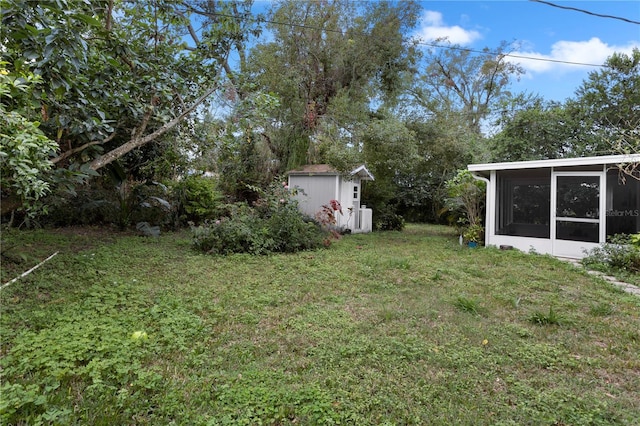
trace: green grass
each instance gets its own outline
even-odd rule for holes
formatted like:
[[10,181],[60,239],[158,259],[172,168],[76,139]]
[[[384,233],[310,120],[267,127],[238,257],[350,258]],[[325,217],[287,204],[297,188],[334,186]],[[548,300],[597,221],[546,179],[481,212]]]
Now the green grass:
[[328,249],[286,255],[213,257],[192,252],[187,233],[164,235],[157,239],[112,234],[80,235],[47,231],[28,231],[5,236],[16,243],[11,260],[3,259],[2,279],[4,283],[58,249],[61,253],[41,268],[1,292],[1,353],[0,424],[172,424],[199,425],[238,424],[428,424],[433,425],[636,424],[640,411],[640,299],[552,257],[489,249],[469,249],[458,245],[456,236],[446,227],[409,225],[405,231],[347,236]]

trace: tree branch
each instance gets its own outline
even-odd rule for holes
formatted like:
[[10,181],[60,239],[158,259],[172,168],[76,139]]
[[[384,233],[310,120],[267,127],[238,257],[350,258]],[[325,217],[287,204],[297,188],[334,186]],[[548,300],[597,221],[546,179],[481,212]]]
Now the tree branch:
[[133,150],[153,141],[175,127],[187,116],[192,112],[210,96],[217,88],[217,85],[210,88],[201,96],[192,103],[190,107],[185,110],[179,115],[152,133],[142,138],[136,135],[141,135],[141,132],[135,132],[131,140],[89,163],[89,167],[93,170],[97,170],[109,164]]
[[181,17],[184,18],[187,23],[187,27],[188,31],[197,47],[199,44],[200,46],[200,40],[197,34],[190,21],[185,15],[184,13],[180,12],[178,12]]
[[114,2],[113,0],[109,0],[107,7],[106,13],[106,17],[105,28],[107,32],[110,32],[112,28],[112,13],[114,6]]
[[77,153],[82,151],[90,146],[102,144],[106,143],[112,140],[117,134],[115,131],[113,133],[103,140],[89,142],[79,147],[66,151],[57,157],[54,158],[50,161],[54,164],[58,164],[57,163]]

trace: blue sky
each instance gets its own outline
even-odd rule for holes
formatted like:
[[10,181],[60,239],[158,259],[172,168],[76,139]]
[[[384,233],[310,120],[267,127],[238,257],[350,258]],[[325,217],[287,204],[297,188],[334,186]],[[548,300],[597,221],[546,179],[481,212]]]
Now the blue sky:
[[[472,1],[420,1],[424,10],[420,28],[416,35],[425,40],[448,35],[451,41],[473,49],[492,48],[498,46],[501,41],[514,42],[517,48],[513,53],[520,56],[592,64],[601,64],[615,51],[629,53],[634,46],[640,48],[640,25],[609,18],[598,17],[576,11],[557,8],[544,4],[525,0],[497,1],[476,0]],[[525,91],[541,94],[545,99],[561,101],[573,96],[575,91],[590,72],[599,68],[540,61],[512,58],[525,68],[526,72],[512,88],[514,92]],[[640,1],[552,1],[554,4],[640,21]]]
[[[537,93],[549,100],[563,101],[571,96],[590,72],[598,67],[572,65],[543,61],[545,59],[594,64],[601,64],[615,51],[629,53],[634,46],[640,48],[640,25],[630,23],[615,19],[599,17],[571,10],[566,10],[527,0],[458,0],[440,1],[424,0],[418,2],[423,8],[422,18],[415,36],[428,43],[439,37],[447,36],[452,42],[471,49],[496,48],[502,41],[513,42],[517,49],[512,53],[521,56],[544,59],[540,61],[513,58],[525,68],[526,72],[512,87],[512,91]],[[548,0],[554,4],[586,10],[595,13],[620,17],[640,22],[640,2],[636,0],[624,0],[594,1],[584,0],[564,1]],[[256,0],[255,6],[262,11],[273,2],[267,0]]]

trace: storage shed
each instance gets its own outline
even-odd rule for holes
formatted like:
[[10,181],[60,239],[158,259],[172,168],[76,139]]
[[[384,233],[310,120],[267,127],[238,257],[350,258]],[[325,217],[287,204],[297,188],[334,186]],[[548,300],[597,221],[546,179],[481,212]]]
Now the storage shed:
[[363,164],[345,175],[341,173],[331,166],[326,164],[318,164],[316,165],[307,165],[298,169],[290,171],[288,175],[288,184],[290,188],[296,188],[300,190],[296,196],[298,200],[301,211],[312,217],[321,210],[323,205],[328,205],[331,200],[337,200],[342,208],[342,215],[338,212],[335,213],[337,227],[347,229],[354,233],[372,232],[372,210],[361,204],[361,185],[363,181],[374,180],[373,176]]
[[566,159],[480,164],[469,165],[468,169],[478,178],[487,181],[485,233],[485,245],[510,246],[525,251],[531,250],[560,257],[583,258],[587,251],[606,241],[607,237],[617,234],[630,234],[640,232],[640,175],[637,170],[632,177],[620,171],[620,167],[640,163],[640,154],[630,154]]

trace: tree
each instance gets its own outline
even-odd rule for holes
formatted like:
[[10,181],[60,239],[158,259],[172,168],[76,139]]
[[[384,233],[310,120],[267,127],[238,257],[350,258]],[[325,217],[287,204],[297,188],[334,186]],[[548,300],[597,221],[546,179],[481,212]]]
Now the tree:
[[[481,134],[482,122],[492,111],[492,107],[509,94],[508,87],[512,79],[525,73],[522,67],[507,60],[509,46],[504,42],[496,49],[484,48],[481,55],[459,46],[451,44],[441,48],[433,48],[427,60],[427,65],[423,72],[419,74],[417,82],[412,91],[415,102],[421,107],[434,114],[449,113],[453,112],[461,115],[468,128],[476,134]],[[441,44],[447,40],[439,40]]]
[[[203,105],[220,86],[220,79],[231,45],[247,36],[232,18],[224,17],[225,8],[235,7],[236,3],[218,3],[181,0],[112,0],[91,3],[62,0],[55,2],[34,2],[26,0],[3,0],[2,17],[4,40],[3,58],[17,70],[31,70],[42,77],[43,85],[40,91],[34,93],[34,102],[39,103],[42,111],[43,131],[58,143],[61,155],[51,160],[59,166],[75,162],[88,163],[91,169],[97,170],[162,137],[182,124],[188,116]],[[217,19],[207,19],[208,27],[198,35],[191,25],[201,16],[215,14]]]
[[634,48],[631,54],[615,53],[608,58],[604,66],[599,70],[591,72],[576,92],[576,98],[569,102],[568,106],[580,121],[580,126],[583,134],[592,134],[597,135],[597,142],[590,148],[591,154],[618,153],[635,153],[640,152],[640,139],[637,132],[640,127],[640,64],[640,49]]
[[[223,75],[229,71],[228,56],[231,50],[240,47],[253,33],[255,22],[235,19],[236,15],[245,16],[251,6],[250,2],[213,2],[202,0],[108,0],[93,2],[80,2],[73,0],[59,0],[55,2],[37,2],[26,0],[1,0],[2,26],[2,58],[11,74],[32,73],[40,77],[42,83],[31,94],[30,103],[37,105],[41,132],[57,143],[57,155],[50,160],[59,168],[99,170],[117,161],[131,173],[140,173],[134,169],[150,162],[148,157],[161,156],[165,149],[154,149],[169,136],[178,140],[188,136],[194,124],[187,119],[195,112],[203,109],[214,93],[221,93]],[[197,31],[193,28],[200,23],[204,29]],[[15,105],[7,103],[7,110],[12,111]],[[227,73],[230,82],[234,77]]]
[[440,213],[443,207],[447,195],[445,185],[447,180],[453,177],[458,170],[464,168],[468,163],[476,162],[475,158],[476,152],[474,141],[476,136],[467,131],[465,126],[457,126],[450,120],[440,120],[436,118],[412,117],[407,117],[404,124],[412,131],[416,138],[417,160],[411,163],[407,163],[398,173],[395,179],[399,213],[409,220],[433,222],[440,220]]
[[[252,51],[250,65],[253,80],[261,91],[274,94],[280,99],[281,109],[269,129],[265,129],[274,156],[279,160],[280,170],[284,171],[311,160],[319,160],[316,154],[323,150],[314,146],[315,141],[353,142],[358,131],[348,116],[363,117],[362,111],[370,111],[372,99],[392,99],[400,83],[402,73],[409,71],[413,60],[413,51],[405,42],[403,34],[416,23],[418,8],[414,2],[402,2],[395,4],[385,1],[367,4],[365,8],[353,2],[341,0],[306,2],[284,1],[271,11],[268,26],[274,34],[274,41],[257,45]],[[337,129],[351,136],[346,138],[325,137],[322,132]]]
[[579,155],[583,152],[582,144],[578,143],[579,139],[576,134],[576,121],[567,108],[559,103],[546,101],[538,96],[521,94],[510,99],[503,104],[503,108],[495,124],[501,130],[491,138],[492,152],[492,161],[520,161],[550,159],[568,157]]
[[399,213],[397,207],[399,201],[397,189],[398,185],[397,179],[406,169],[411,169],[418,160],[418,154],[415,134],[401,121],[393,116],[380,114],[378,118],[371,121],[363,133],[363,158],[375,177],[375,181],[368,183],[363,192],[363,199],[367,205],[372,207],[374,211],[374,228],[380,228],[380,222],[388,222]]

